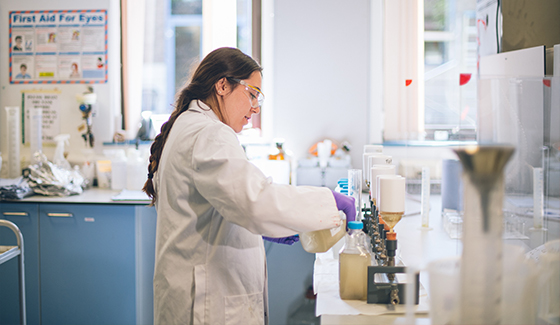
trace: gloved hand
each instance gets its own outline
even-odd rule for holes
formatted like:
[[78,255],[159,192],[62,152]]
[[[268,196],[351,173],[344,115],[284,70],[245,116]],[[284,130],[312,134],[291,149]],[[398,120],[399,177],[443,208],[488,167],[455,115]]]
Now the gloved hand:
[[294,235],[292,236],[280,238],[275,238],[263,236],[263,239],[268,241],[277,243],[281,244],[292,245],[297,242],[299,241],[299,235]]
[[346,215],[346,219],[347,223],[350,221],[355,221],[356,215],[355,199],[352,197],[333,191],[332,191],[338,210],[342,210]]

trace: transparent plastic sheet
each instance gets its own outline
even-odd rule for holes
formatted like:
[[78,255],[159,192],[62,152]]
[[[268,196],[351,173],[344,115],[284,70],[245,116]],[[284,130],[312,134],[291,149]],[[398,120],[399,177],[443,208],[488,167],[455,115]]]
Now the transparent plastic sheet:
[[47,160],[46,156],[41,153],[36,153],[35,156],[37,163],[28,167],[28,172],[26,176],[28,180],[29,187],[32,189],[34,193],[50,196],[65,196],[81,194],[87,185],[86,179],[80,174],[78,170],[62,168]]
[[[516,218],[529,219],[535,215],[534,209],[542,210],[541,218],[544,218],[544,223],[532,226],[539,228],[549,228],[548,220],[560,217],[560,128],[560,77],[530,78],[483,78],[479,80],[479,100],[478,143],[497,143],[515,145],[516,151],[505,171],[505,196],[504,209],[506,213],[505,221],[517,222]],[[539,170],[542,176],[540,187],[535,186],[535,170]],[[529,228],[533,222],[528,221],[525,226]],[[542,207],[536,205],[538,201],[542,202]],[[523,235],[523,229],[516,229]],[[542,197],[537,201],[537,196]]]

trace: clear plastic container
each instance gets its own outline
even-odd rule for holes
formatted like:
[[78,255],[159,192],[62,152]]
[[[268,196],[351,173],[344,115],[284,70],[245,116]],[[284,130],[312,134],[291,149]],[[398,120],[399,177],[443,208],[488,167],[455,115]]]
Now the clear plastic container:
[[148,162],[142,159],[141,155],[139,151],[134,149],[129,149],[127,152],[127,161],[126,190],[135,190],[140,191],[143,187],[147,179],[147,168]]
[[361,221],[352,221],[347,223],[349,230],[345,239],[345,245],[342,249],[339,256],[339,290],[341,299],[350,300],[367,300],[367,267],[371,265],[371,256],[368,250],[366,242],[366,235],[362,232],[363,224]]
[[127,160],[126,155],[124,150],[120,149],[121,150],[116,150],[111,158],[111,190],[121,190],[126,188],[127,184]]
[[299,235],[302,246],[307,252],[312,253],[322,253],[327,251],[336,244],[339,240],[343,238],[346,233],[345,228],[345,222],[346,218],[345,214],[341,211],[339,211],[339,215],[343,221],[339,227],[328,229],[303,233]]

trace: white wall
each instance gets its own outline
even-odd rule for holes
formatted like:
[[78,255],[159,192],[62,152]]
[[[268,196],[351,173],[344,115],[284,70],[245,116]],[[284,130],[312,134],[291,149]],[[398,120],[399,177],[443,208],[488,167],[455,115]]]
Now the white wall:
[[[352,160],[355,167],[362,168],[362,148],[370,138],[370,116],[368,112],[370,105],[370,72],[375,73],[370,64],[370,2],[377,4],[379,9],[381,0],[355,0],[343,2],[332,0],[281,0],[271,1],[263,0],[263,88],[267,97],[262,112],[264,135],[268,137],[285,137],[285,146],[299,158],[306,157],[308,148],[316,142],[329,138],[337,142],[348,141],[353,145]],[[286,324],[288,315],[302,302],[306,287],[311,283],[314,256],[296,247],[282,247],[275,245],[274,250],[267,256],[269,268],[269,299],[271,324]],[[378,44],[381,37],[380,30],[377,36]]]
[[[368,142],[369,107],[370,95],[368,91],[370,68],[370,0],[356,0],[345,2],[330,0],[283,0],[274,2],[274,112],[272,112],[273,136],[286,138],[286,148],[293,151],[298,158],[304,158],[310,145],[327,138],[339,142],[348,141],[353,145],[352,158],[354,167],[361,168],[361,160],[362,146]],[[267,66],[264,62],[264,78],[267,78]],[[268,113],[263,106],[263,116]]]
[[[108,83],[93,85],[94,91],[97,95],[98,102],[94,107],[93,130],[96,142],[96,151],[100,152],[102,142],[112,141],[115,123],[115,115],[120,114],[120,23],[119,0],[100,0],[96,1],[78,0],[51,0],[47,1],[27,0],[1,0],[0,5],[0,149],[5,161],[7,161],[7,133],[5,125],[5,106],[21,106],[21,91],[35,89],[60,90],[60,133],[67,133],[71,134],[69,151],[70,159],[81,160],[81,150],[86,148],[84,141],[81,137],[81,133],[77,129],[82,122],[79,105],[75,98],[76,94],[85,92],[87,89],[86,85],[51,85],[47,84],[25,85],[9,84],[9,12],[19,10],[36,10],[107,9],[108,17]],[[43,144],[43,150],[51,160],[54,152],[54,147]],[[29,146],[22,146],[21,151],[22,159],[29,159]]]

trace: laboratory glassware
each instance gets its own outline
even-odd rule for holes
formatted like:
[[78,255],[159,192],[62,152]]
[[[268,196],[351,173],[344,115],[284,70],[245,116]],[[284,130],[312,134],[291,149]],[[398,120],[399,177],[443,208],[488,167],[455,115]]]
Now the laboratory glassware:
[[36,160],[35,155],[42,152],[42,122],[43,118],[42,115],[43,113],[42,108],[32,108],[30,111],[30,147],[31,161],[33,164]]
[[430,199],[431,182],[430,181],[430,171],[429,167],[422,167],[421,186],[421,223],[422,221],[421,229],[427,230],[432,229],[429,226]]
[[319,165],[322,170],[324,170],[328,165],[328,161],[331,155],[332,144],[331,140],[326,139],[322,142],[317,143],[317,154],[319,161]]
[[341,250],[339,257],[339,290],[341,299],[356,300],[367,300],[367,278],[368,268],[371,264],[371,256],[365,244],[365,235],[362,230],[364,224],[360,221],[350,221],[348,225],[349,230],[345,238],[345,244]]
[[358,169],[349,169],[348,172],[348,195],[354,198],[355,200],[356,216],[355,221],[362,221],[361,207],[362,179],[362,170]]
[[8,178],[15,178],[21,176],[20,154],[21,132],[20,108],[15,106],[11,106],[9,107],[5,107],[7,117],[6,119],[8,134]]
[[502,210],[504,195],[504,169],[515,149],[511,146],[484,145],[486,146],[470,146],[454,149],[461,162],[463,169],[464,199],[463,247],[460,278],[460,322],[467,324],[501,324],[502,268],[502,241],[503,219]]
[[405,207],[405,191],[406,193],[405,183],[406,179],[399,175],[377,175],[377,210],[378,208],[380,218],[384,220],[389,227],[391,232],[394,232],[393,228],[401,219],[404,213]]
[[544,191],[543,172],[543,168],[533,168],[533,200],[534,204],[533,209],[533,230],[543,230],[544,208]]

